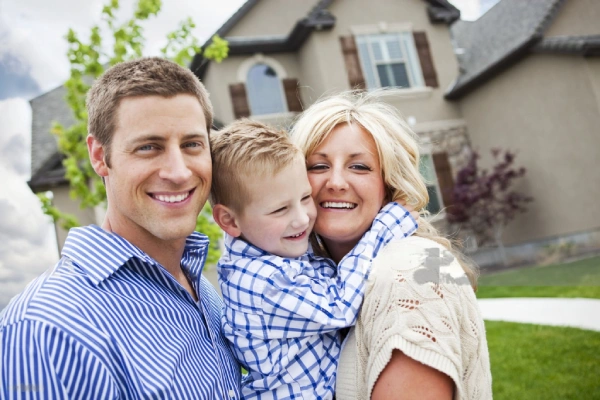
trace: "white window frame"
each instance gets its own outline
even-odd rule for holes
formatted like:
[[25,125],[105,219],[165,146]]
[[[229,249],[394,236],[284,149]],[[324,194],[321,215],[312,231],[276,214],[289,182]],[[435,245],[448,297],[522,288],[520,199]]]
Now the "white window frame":
[[[356,26],[351,27],[352,34],[354,35],[357,43],[359,57],[368,90],[382,88],[380,77],[377,70],[377,65],[387,65],[400,62],[405,64],[408,79],[410,86],[402,89],[411,90],[424,88],[426,87],[419,58],[414,41],[412,25],[407,23],[400,23],[388,24],[384,22],[378,23],[380,24]],[[399,43],[401,51],[401,58],[391,59],[386,41],[391,38],[397,39]],[[382,61],[376,61],[374,57],[371,44],[373,42],[379,42],[384,58]],[[364,54],[362,46],[367,43],[367,50],[368,54]]]
[[[237,74],[238,78],[238,82],[242,82],[245,84],[247,93],[247,99],[250,112],[252,116],[269,117],[277,118],[283,114],[288,114],[289,112],[283,81],[288,76],[287,72],[281,63],[274,58],[265,56],[261,53],[257,53],[242,62],[238,68]],[[281,113],[263,114],[254,114],[252,108],[252,104],[250,100],[248,84],[248,75],[250,71],[256,64],[264,64],[272,68],[275,72],[279,80],[280,95],[284,107]]]

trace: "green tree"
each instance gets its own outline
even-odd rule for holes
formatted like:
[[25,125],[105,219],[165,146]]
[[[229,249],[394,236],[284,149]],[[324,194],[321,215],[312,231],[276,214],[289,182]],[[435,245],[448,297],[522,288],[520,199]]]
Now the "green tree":
[[[119,8],[119,0],[112,0],[102,8],[101,23],[92,27],[87,42],[81,40],[75,31],[70,28],[66,36],[69,46],[67,54],[70,64],[70,76],[65,85],[67,93],[66,101],[73,113],[76,122],[70,127],[65,127],[58,123],[54,122],[51,132],[58,137],[58,149],[65,157],[63,163],[70,186],[70,194],[73,199],[79,201],[81,208],[94,207],[105,203],[106,195],[104,184],[94,171],[89,161],[86,144],[87,130],[87,113],[85,105],[85,97],[91,83],[104,72],[106,68],[120,62],[138,58],[143,55],[144,42],[142,22],[158,14],[162,5],[162,0],[138,0],[133,16],[121,24],[117,21],[116,14]],[[167,35],[167,43],[161,50],[163,56],[183,65],[187,64],[196,53],[202,52],[197,39],[191,34],[195,25],[191,18],[187,18],[172,32]],[[211,243],[207,260],[210,264],[216,262],[219,256],[218,240],[221,235],[220,229],[211,221],[211,208],[207,203],[197,219],[197,229],[209,236]],[[67,229],[77,226],[78,222],[74,216],[62,212],[53,205],[51,199],[45,193],[37,195],[41,200],[43,212],[52,218],[54,222]],[[211,44],[203,50],[204,57],[220,62],[228,56],[228,45],[226,41],[214,35]],[[110,38],[112,46],[104,44],[103,36]]]

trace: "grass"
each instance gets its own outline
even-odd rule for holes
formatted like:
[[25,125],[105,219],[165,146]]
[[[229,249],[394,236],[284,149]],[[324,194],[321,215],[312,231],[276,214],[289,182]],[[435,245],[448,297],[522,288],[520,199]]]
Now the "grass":
[[572,328],[552,327],[528,324],[485,321],[492,369],[494,399],[546,399],[600,399],[600,333]]
[[479,287],[477,293],[477,298],[526,297],[571,297],[600,298],[600,256],[570,263],[545,266],[528,267],[495,273],[483,276],[479,280]]

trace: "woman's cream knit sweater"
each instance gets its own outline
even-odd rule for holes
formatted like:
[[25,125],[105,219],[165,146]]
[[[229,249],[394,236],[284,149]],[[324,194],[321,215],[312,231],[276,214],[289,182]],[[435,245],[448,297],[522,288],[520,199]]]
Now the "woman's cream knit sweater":
[[369,399],[375,383],[391,357],[393,349],[398,349],[408,356],[450,376],[456,385],[454,399],[491,399],[491,373],[484,325],[473,290],[460,265],[444,247],[430,240],[415,236],[391,243],[374,260],[361,313],[355,327],[351,331],[344,345],[339,363],[336,388],[336,400]]

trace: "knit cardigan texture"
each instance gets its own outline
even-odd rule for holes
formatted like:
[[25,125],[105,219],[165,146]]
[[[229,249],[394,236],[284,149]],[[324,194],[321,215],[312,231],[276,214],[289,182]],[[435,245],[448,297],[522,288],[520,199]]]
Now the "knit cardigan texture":
[[338,368],[338,377],[336,385],[336,400],[369,399],[377,379],[391,358],[393,350],[397,349],[413,359],[438,370],[451,377],[456,387],[454,399],[492,399],[490,363],[484,325],[474,292],[460,264],[443,246],[428,239],[413,236],[399,241],[392,242],[382,250],[373,263],[361,312],[356,325],[350,332],[343,347]]

